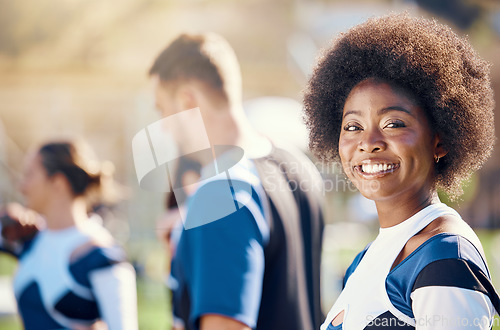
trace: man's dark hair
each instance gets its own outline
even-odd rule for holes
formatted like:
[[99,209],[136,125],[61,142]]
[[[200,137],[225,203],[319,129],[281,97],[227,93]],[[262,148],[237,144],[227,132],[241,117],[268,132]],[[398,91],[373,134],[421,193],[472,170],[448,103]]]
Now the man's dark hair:
[[222,92],[225,97],[231,98],[235,92],[240,94],[241,86],[241,80],[238,63],[233,50],[224,38],[214,33],[206,33],[204,34],[182,34],[169,44],[159,55],[154,62],[149,72],[150,75],[158,75],[161,81],[166,82],[187,80],[194,79],[205,83],[215,91]]

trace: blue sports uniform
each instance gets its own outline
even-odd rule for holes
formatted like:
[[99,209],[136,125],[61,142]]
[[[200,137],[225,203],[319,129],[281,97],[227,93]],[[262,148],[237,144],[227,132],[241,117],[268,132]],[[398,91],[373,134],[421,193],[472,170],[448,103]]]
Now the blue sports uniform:
[[11,253],[18,258],[19,264],[14,281],[14,289],[19,311],[26,330],[61,329],[72,329],[88,326],[102,319],[111,330],[126,329],[137,329],[135,275],[132,267],[128,264],[123,250],[114,244],[110,236],[104,228],[92,220],[88,220],[84,225],[60,230],[42,230],[32,239],[23,244],[11,245],[0,239],[0,245],[4,251]]
[[[499,299],[491,283],[487,265],[480,252],[480,242],[475,236],[470,239],[451,233],[440,233],[428,239],[400,263],[391,269],[392,262],[386,263],[389,267],[385,276],[377,277],[378,268],[376,263],[370,267],[371,271],[362,273],[368,268],[364,268],[358,273],[361,264],[371,245],[358,254],[345,274],[344,287],[348,284],[351,277],[356,274],[354,281],[361,281],[373,287],[378,286],[378,279],[383,279],[382,287],[385,292],[375,291],[376,296],[367,291],[365,300],[348,296],[356,292],[354,288],[348,289],[344,296],[339,297],[339,308],[334,308],[321,329],[334,330],[354,328],[347,326],[348,318],[356,315],[350,324],[358,324],[359,329],[455,329],[465,327],[477,329],[490,329],[495,311],[499,306]],[[417,223],[423,221],[415,230],[416,232],[434,219],[444,214],[451,214],[459,217],[458,213],[443,204],[437,204],[421,211],[407,221]],[[338,314],[339,310],[344,310],[344,323],[337,326],[331,325],[331,320]],[[371,306],[361,306],[369,299]],[[356,314],[358,308],[366,314]],[[385,234],[383,230],[377,239]],[[392,246],[390,242],[385,246]],[[381,263],[380,268],[385,267]]]
[[[173,288],[174,316],[183,321],[187,329],[198,329],[200,317],[209,313],[226,316],[257,329],[316,329],[321,319],[319,299],[319,258],[321,242],[322,218],[319,202],[321,198],[319,185],[321,181],[317,172],[306,170],[307,175],[301,175],[303,187],[310,187],[310,191],[298,190],[291,191],[290,181],[267,182],[266,178],[282,177],[280,166],[304,164],[305,159],[298,160],[288,152],[276,147],[267,158],[254,160],[243,159],[228,171],[231,190],[231,195],[224,194],[228,177],[224,174],[205,180],[188,202],[186,219],[171,270]],[[232,205],[236,210],[215,221],[205,221],[207,214],[212,214]],[[285,207],[290,210],[290,217],[283,213],[279,200],[268,197],[273,193],[290,194]]]

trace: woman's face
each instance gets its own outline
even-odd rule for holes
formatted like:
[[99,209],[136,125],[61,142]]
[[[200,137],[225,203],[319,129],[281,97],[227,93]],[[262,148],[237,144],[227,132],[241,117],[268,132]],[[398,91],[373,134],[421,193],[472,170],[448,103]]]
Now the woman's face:
[[26,206],[42,214],[44,208],[47,204],[47,200],[51,190],[52,183],[53,183],[42,164],[40,153],[32,153],[26,157],[24,167],[23,176],[20,187],[21,192],[25,198]]
[[423,110],[406,94],[392,88],[389,84],[368,79],[361,82],[352,89],[344,105],[342,127],[339,142],[339,152],[344,170],[349,178],[365,197],[376,201],[387,200],[397,197],[404,201],[408,198],[424,198],[430,194],[434,179],[434,158],[436,154],[438,142],[437,134],[433,134]]

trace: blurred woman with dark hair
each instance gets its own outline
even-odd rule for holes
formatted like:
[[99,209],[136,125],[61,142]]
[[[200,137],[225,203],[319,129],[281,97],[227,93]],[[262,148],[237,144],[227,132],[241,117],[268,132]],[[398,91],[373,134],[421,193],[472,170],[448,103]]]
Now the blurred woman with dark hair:
[[52,142],[44,145],[27,157],[20,191],[25,197],[27,209],[17,204],[8,205],[1,225],[0,247],[18,258],[19,266],[14,282],[14,289],[21,317],[26,329],[137,329],[137,313],[135,275],[133,268],[126,260],[124,252],[114,241],[110,234],[97,222],[88,217],[90,201],[96,202],[102,194],[105,178],[113,168],[111,164],[104,166],[95,158],[90,148],[81,142]]

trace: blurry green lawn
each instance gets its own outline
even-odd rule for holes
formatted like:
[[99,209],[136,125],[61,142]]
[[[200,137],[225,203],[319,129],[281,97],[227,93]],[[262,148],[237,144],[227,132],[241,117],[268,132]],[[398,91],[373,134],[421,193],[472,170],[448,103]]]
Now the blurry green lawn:
[[3,330],[21,330],[22,328],[19,321],[18,321],[17,317],[3,317],[1,318],[0,319],[0,329]]
[[139,329],[150,330],[165,330],[171,328],[171,310],[167,292],[165,285],[163,283],[147,279],[145,280],[138,280],[138,303]]
[[[164,285],[160,280],[151,278],[145,275],[137,278],[139,325],[139,330],[159,330],[170,329],[171,320],[170,317],[170,307],[168,295]],[[500,270],[498,266],[494,266],[493,254],[495,249],[493,245],[495,236],[500,235],[500,231],[490,231],[478,230],[477,233],[484,247],[485,252],[490,265],[492,276],[494,278],[498,278],[497,274]],[[22,330],[21,324],[17,317],[0,317],[0,330]],[[0,275],[11,274],[15,267],[15,261],[11,258],[4,255],[0,255]],[[150,253],[149,256],[157,260],[149,260],[150,263],[159,265],[164,263],[164,256],[160,253]],[[500,330],[500,319],[497,318],[494,323],[493,330]],[[498,289],[500,287],[500,283],[494,283]]]

